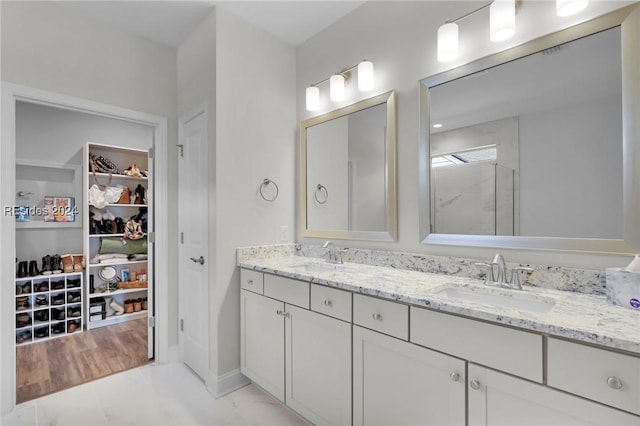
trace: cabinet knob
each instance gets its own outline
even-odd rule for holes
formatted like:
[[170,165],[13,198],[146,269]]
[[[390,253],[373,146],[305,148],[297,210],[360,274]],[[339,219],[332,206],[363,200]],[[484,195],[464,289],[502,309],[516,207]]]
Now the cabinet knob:
[[621,380],[614,376],[612,376],[607,379],[607,383],[610,388],[617,390],[621,389],[623,386],[623,384]]
[[324,300],[324,305],[328,307],[331,307],[332,305],[332,301],[330,300]]
[[479,390],[480,388],[480,382],[477,380],[473,380],[469,382],[470,386],[473,390]]
[[452,381],[457,382],[460,380],[460,374],[456,372],[451,372],[449,376]]
[[378,313],[374,313],[372,316],[373,319],[378,321],[382,321],[382,315]]
[[252,279],[248,279],[247,282],[248,285],[253,285],[253,281]]

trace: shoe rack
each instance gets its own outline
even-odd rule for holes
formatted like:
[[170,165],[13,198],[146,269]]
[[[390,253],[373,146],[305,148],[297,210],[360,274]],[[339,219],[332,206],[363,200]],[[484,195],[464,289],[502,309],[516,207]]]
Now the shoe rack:
[[[110,254],[101,252],[107,238],[109,242],[120,241],[124,248],[132,241],[127,239],[122,227],[131,218],[141,213],[141,208],[146,209],[147,225],[148,230],[152,229],[152,211],[150,202],[152,195],[152,182],[147,176],[124,175],[124,170],[135,164],[139,170],[146,171],[151,176],[150,163],[147,151],[93,143],[86,143],[84,150],[84,189],[86,194],[94,183],[105,185],[110,182],[109,186],[122,185],[130,189],[131,197],[130,202],[109,203],[99,212],[114,218],[100,224],[95,220],[96,210],[91,201],[87,199],[83,206],[83,228],[86,265],[85,277],[86,301],[85,309],[87,313],[86,326],[88,330],[150,316],[149,306],[152,306],[152,266],[153,252],[151,243],[153,235],[145,232],[143,238],[147,240],[146,253],[136,253],[139,255],[146,254],[147,259],[127,258],[101,259],[99,255]],[[102,156],[115,165],[120,173],[111,173],[97,172],[89,167],[91,157]],[[108,267],[115,269],[115,277],[108,280],[103,271]],[[135,189],[140,185],[144,190],[144,199],[137,198]]]
[[82,272],[74,272],[59,274],[39,275],[20,278],[15,279],[15,305],[16,345],[22,345],[81,332],[83,328],[82,306],[84,301]]

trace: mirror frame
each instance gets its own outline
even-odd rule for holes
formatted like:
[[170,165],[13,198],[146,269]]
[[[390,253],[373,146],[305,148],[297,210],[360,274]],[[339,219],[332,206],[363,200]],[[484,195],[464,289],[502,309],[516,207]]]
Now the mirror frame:
[[[394,90],[387,92],[355,103],[303,121],[300,125],[299,150],[299,225],[302,237],[327,238],[354,240],[379,241],[397,241],[397,201],[396,116],[396,96]],[[382,104],[387,104],[386,155],[385,174],[386,216],[386,231],[363,231],[307,229],[307,128],[363,110]]]
[[[419,82],[420,99],[419,168],[420,239],[423,244],[530,249],[615,254],[634,254],[640,251],[640,172],[640,123],[634,122],[640,115],[640,40],[640,5],[633,4],[594,19],[542,37],[504,51],[426,78]],[[504,63],[617,26],[621,26],[622,73],[623,147],[623,234],[621,239],[603,239],[519,236],[489,236],[454,234],[431,234],[430,195],[430,147],[429,88]]]

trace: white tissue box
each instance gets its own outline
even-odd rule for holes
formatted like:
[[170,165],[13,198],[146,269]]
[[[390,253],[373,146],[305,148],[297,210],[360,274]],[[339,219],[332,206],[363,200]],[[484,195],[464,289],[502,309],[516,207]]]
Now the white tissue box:
[[633,309],[640,310],[640,272],[632,272],[624,270],[624,268],[606,268],[606,289],[607,301],[613,304]]

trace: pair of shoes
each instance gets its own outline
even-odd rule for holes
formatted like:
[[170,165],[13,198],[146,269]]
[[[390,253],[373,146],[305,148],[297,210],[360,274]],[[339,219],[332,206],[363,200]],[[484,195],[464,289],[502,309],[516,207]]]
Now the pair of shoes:
[[145,188],[140,184],[138,184],[134,191],[135,195],[134,201],[133,204],[145,204]]
[[41,283],[34,283],[34,292],[45,292],[49,291],[49,286],[48,282],[43,282]]
[[105,301],[105,311],[107,317],[115,315],[118,316],[124,314],[125,308],[112,297],[104,297]]
[[74,279],[76,280],[68,279],[67,280],[67,287],[68,289],[80,287],[80,279]]
[[129,313],[133,313],[134,311],[134,307],[133,300],[129,299],[126,299],[124,302],[124,313],[128,314]]
[[69,292],[67,295],[67,302],[70,303],[77,303],[81,301],[81,296],[80,292]]
[[28,283],[21,285],[16,285],[16,295],[25,294],[31,293],[31,285],[28,281]]
[[51,319],[54,320],[62,321],[66,318],[65,314],[65,310],[62,308],[55,308],[51,310]]
[[28,296],[19,296],[21,297],[16,297],[16,310],[24,310],[29,308],[30,307],[29,298]]
[[63,273],[61,256],[56,254],[52,256],[47,255],[42,258],[42,264],[41,273],[46,275]]
[[39,310],[34,312],[34,319],[37,321],[45,322],[49,321],[49,310],[45,309],[43,310]]
[[47,306],[49,305],[49,301],[47,295],[37,295],[35,299],[35,304],[38,306]]
[[34,331],[34,336],[37,338],[44,338],[49,336],[49,327],[39,327],[41,328],[36,328]]
[[80,322],[76,320],[72,320],[74,321],[69,321],[67,324],[67,333],[71,333],[75,331],[79,328],[80,324]]
[[27,265],[28,265],[27,261],[20,261],[18,264],[18,270],[16,276],[19,278],[23,278],[28,276]]
[[147,297],[144,297],[141,304],[142,310],[148,310],[148,301]]
[[65,331],[65,324],[64,322],[60,322],[52,325],[51,328],[52,333],[57,334],[64,333]]
[[69,307],[67,310],[67,316],[70,317],[80,317],[81,315],[81,308],[78,306],[74,306],[76,307]]
[[20,328],[25,327],[31,324],[32,320],[30,315],[26,313],[16,314],[16,328]]
[[84,270],[83,263],[83,254],[67,254],[60,256],[62,265],[62,269],[64,273],[80,272]]
[[16,343],[21,344],[19,343],[24,343],[32,340],[32,334],[30,330],[26,330],[24,331],[18,332],[16,335]]
[[58,293],[60,294],[55,294],[51,296],[51,305],[61,305],[65,304],[65,298],[64,293]]
[[54,290],[59,290],[64,289],[64,280],[60,280],[56,281],[52,281],[51,284],[51,289]]

